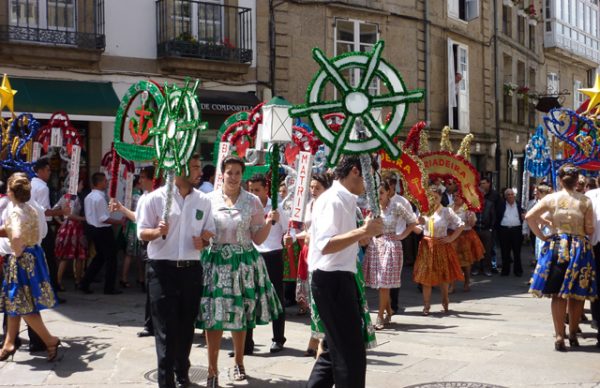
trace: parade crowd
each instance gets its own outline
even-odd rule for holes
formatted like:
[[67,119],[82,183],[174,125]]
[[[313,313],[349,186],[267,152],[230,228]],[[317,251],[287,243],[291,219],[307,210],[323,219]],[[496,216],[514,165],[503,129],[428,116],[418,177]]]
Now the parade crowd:
[[[559,170],[557,192],[544,182],[535,187],[533,198],[522,206],[511,188],[496,192],[488,178],[481,178],[480,185],[484,200],[481,212],[468,210],[456,178],[433,180],[429,185],[433,211],[423,215],[402,193],[402,185],[394,174],[382,174],[377,193],[382,216],[372,218],[367,210],[362,166],[358,156],[344,156],[333,171],[311,176],[310,197],[302,223],[291,222],[285,182],[279,188],[278,206],[274,209],[268,178],[257,174],[244,181],[245,162],[236,156],[226,156],[219,167],[224,177],[221,187],[214,189],[215,167],[202,167],[199,155],[192,155],[186,175],[175,177],[172,199],[163,185],[155,189],[154,167],[143,168],[135,180],[131,209],[106,196],[107,177],[101,172],[91,175],[91,190],[81,179],[77,196],[65,195],[52,207],[47,183],[51,173],[47,159],[36,162],[34,179],[16,172],[0,188],[0,254],[3,260],[0,311],[4,313],[4,335],[0,361],[7,361],[21,346],[19,335],[21,318],[28,325],[29,351],[46,351],[48,361],[56,360],[62,341],[48,331],[39,312],[65,302],[59,295],[65,290],[65,274],[71,267],[77,290],[89,294],[100,273],[104,269],[103,294],[115,295],[130,287],[130,266],[136,265],[136,285],[147,294],[144,324],[138,336],[155,336],[159,387],[189,387],[190,354],[195,329],[202,329],[207,343],[208,372],[207,387],[219,387],[219,355],[224,330],[232,333],[233,380],[240,381],[248,378],[243,357],[254,353],[253,331],[257,325],[272,325],[271,354],[285,348],[285,307],[298,305],[298,314],[311,314],[305,355],[316,359],[307,387],[365,387],[366,350],[376,345],[376,331],[385,329],[402,309],[398,302],[403,266],[412,264],[412,278],[423,296],[422,315],[432,315],[432,288],[440,287],[441,314],[449,314],[451,294],[470,291],[473,276],[528,276],[531,268],[530,293],[550,297],[557,352],[579,346],[577,337],[586,299],[591,301],[592,317],[597,327],[600,314],[597,285],[600,254],[600,190],[593,179],[586,181],[575,166],[566,163]],[[377,317],[371,321],[364,288],[378,289]],[[524,239],[531,241],[536,255],[524,263],[520,254]],[[120,274],[117,261],[119,245],[123,247],[124,258]]]

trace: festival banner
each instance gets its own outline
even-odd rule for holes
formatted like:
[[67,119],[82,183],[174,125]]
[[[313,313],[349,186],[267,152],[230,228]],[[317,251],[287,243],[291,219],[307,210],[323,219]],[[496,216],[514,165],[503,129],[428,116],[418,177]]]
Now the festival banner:
[[301,151],[298,155],[298,160],[296,184],[294,188],[292,211],[291,221],[304,222],[304,215],[310,183],[310,178],[312,170],[313,156],[310,152]]
[[483,207],[483,196],[479,188],[479,175],[471,163],[459,155],[446,151],[437,151],[435,152],[424,153],[419,155],[424,164],[430,179],[437,177],[446,178],[453,178],[457,183],[458,189],[462,195],[468,208],[473,211],[481,211]]
[[230,150],[231,146],[228,142],[222,141],[219,144],[217,164],[216,167],[216,174],[215,178],[214,189],[217,190],[221,189],[223,185],[223,173],[221,170],[221,165],[226,156],[230,155]]
[[124,205],[127,209],[131,209],[132,202],[132,197],[134,174],[125,171],[126,175],[127,173],[126,179],[125,192],[124,201]]
[[423,168],[416,157],[406,151],[402,152],[399,158],[394,160],[383,150],[379,152],[381,160],[381,169],[397,171],[404,183],[404,191],[403,195],[419,208],[420,213],[426,214],[429,212],[430,202],[424,185],[427,178],[424,173]]
[[71,195],[77,195],[79,179],[79,171],[81,152],[81,147],[77,145],[72,145],[72,152],[69,167],[69,182],[68,193]]

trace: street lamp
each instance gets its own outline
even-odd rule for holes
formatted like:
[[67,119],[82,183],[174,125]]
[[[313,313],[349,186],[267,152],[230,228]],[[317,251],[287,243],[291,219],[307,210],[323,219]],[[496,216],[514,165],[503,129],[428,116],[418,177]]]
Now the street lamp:
[[279,149],[281,144],[286,144],[292,141],[293,120],[289,115],[288,111],[292,104],[288,101],[281,97],[276,96],[262,106],[262,115],[263,119],[260,139],[257,135],[257,141],[270,143],[272,148],[271,155],[271,168],[272,172],[271,183],[271,192],[272,210],[276,210],[278,206],[279,168],[279,164],[280,154]]

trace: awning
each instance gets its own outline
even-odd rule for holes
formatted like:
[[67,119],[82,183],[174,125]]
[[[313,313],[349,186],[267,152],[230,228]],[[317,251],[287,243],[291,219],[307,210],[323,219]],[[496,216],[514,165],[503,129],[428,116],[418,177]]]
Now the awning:
[[203,89],[199,89],[197,92],[198,98],[201,105],[201,110],[203,114],[212,114],[228,116],[241,111],[249,111],[261,102],[253,92],[235,92]]
[[120,102],[110,82],[95,82],[37,79],[10,77],[11,87],[18,91],[14,98],[15,104],[15,112],[40,113],[51,114],[58,111],[63,111],[70,116],[93,116],[112,117],[113,121]]

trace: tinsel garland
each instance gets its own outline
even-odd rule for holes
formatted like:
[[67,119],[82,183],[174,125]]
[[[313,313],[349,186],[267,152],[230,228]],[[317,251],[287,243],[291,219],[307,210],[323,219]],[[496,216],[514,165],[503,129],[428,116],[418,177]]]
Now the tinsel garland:
[[450,140],[450,132],[451,130],[449,126],[445,126],[442,130],[442,132],[440,142],[440,150],[445,151],[453,152],[453,148],[452,144]]
[[475,135],[471,134],[467,134],[463,139],[461,143],[458,151],[457,154],[461,156],[467,160],[470,160],[470,151],[471,143]]
[[[172,204],[174,185],[175,169],[170,169],[166,171],[166,185],[165,183],[166,191],[166,198],[165,205],[161,216],[163,223],[168,223],[168,220]],[[165,235],[161,237],[165,240]]]
[[[279,167],[280,151],[279,149],[280,145],[276,143],[277,144],[273,144],[271,154],[271,202],[273,211],[277,210],[278,206],[279,175]],[[272,221],[273,226],[277,222]]]
[[[38,132],[41,124],[30,114],[20,114],[19,116],[8,121],[11,125],[6,132],[6,144],[10,146],[6,158],[0,162],[0,166],[9,170],[26,172],[30,178],[36,174],[33,171],[33,162],[30,161],[32,148],[31,144]],[[23,152],[25,155],[25,161],[23,158]],[[4,138],[2,142],[4,145]]]
[[113,145],[112,152],[112,158],[111,175],[111,179],[109,189],[109,198],[116,198],[116,194],[118,182],[118,174],[120,162],[120,158],[116,150]]
[[521,205],[525,210],[528,205],[529,200],[530,180],[530,174],[528,170],[524,168],[523,175],[522,185],[521,196]]
[[[368,208],[373,218],[377,218],[381,215],[381,211],[378,196],[379,189],[376,185],[372,170],[373,166],[371,157],[366,153],[359,154],[359,156],[365,187],[365,192],[367,200]],[[361,120],[359,118],[354,126],[357,133],[357,138],[361,139],[366,137],[366,130]]]

